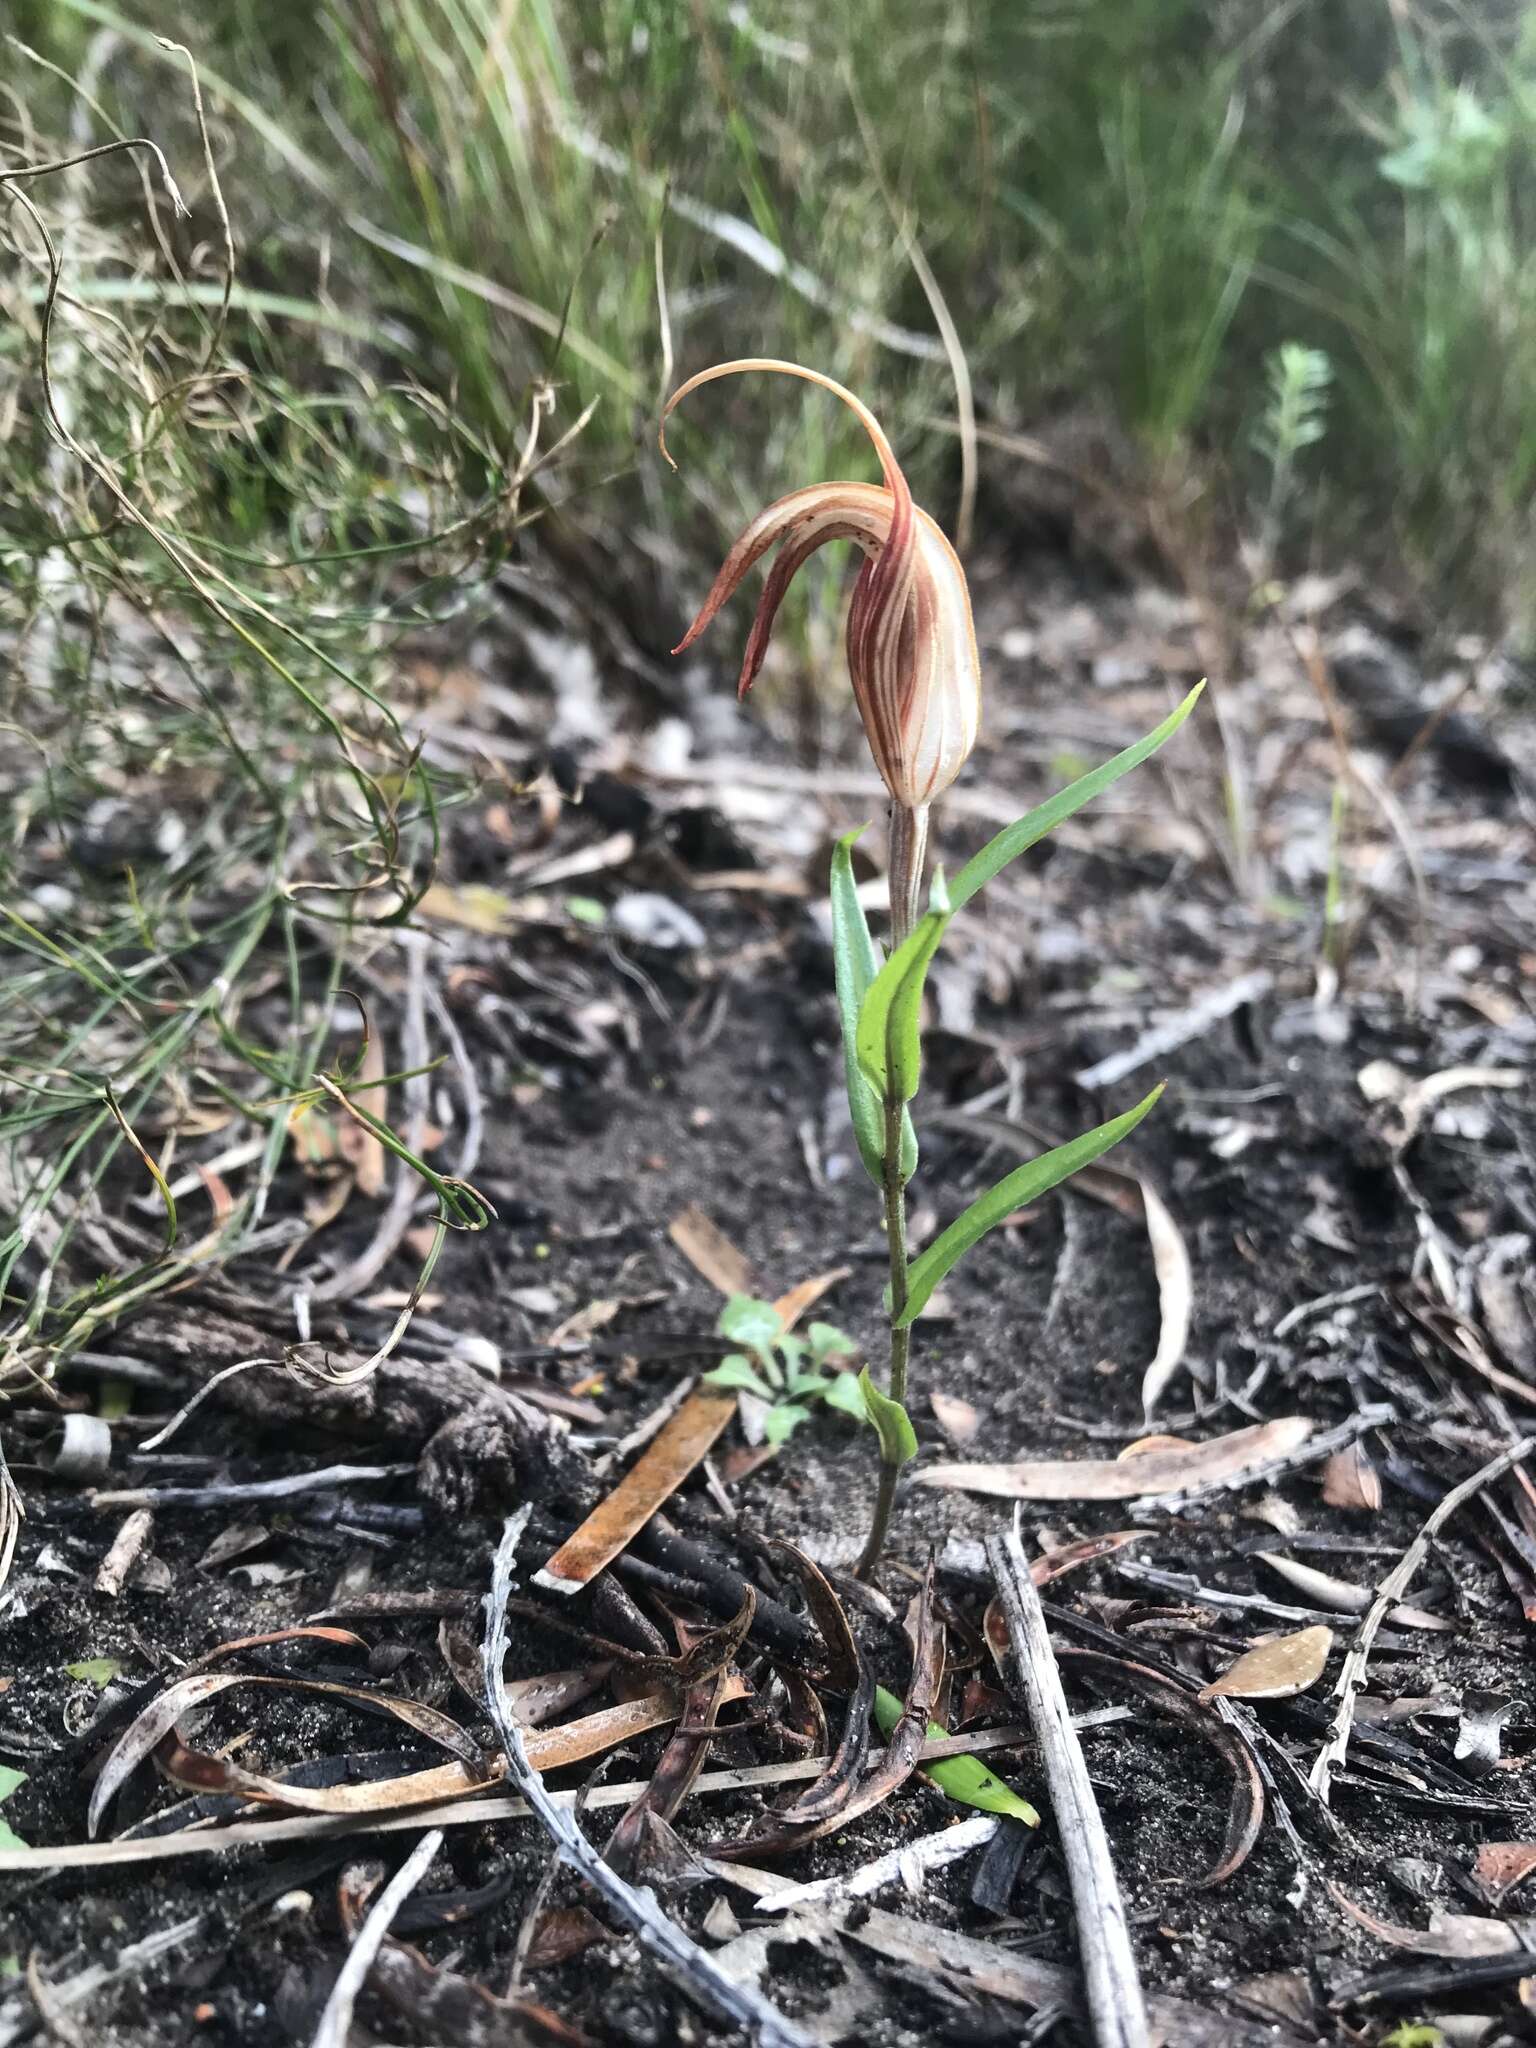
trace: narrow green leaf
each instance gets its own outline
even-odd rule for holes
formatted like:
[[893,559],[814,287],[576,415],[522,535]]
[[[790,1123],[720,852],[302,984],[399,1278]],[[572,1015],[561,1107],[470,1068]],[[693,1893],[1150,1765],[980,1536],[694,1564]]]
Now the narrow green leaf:
[[856,1035],[856,1053],[860,1069],[882,1101],[888,1090],[902,1103],[910,1102],[917,1092],[921,1077],[920,1008],[927,970],[952,915],[947,903],[926,912],[909,936],[881,968],[860,1006]]
[[23,1784],[27,1781],[28,1773],[18,1768],[0,1764],[0,1803],[4,1802]]
[[[921,1774],[956,1801],[982,1811],[1017,1819],[1032,1827],[1040,1824],[1037,1810],[972,1755],[959,1755],[920,1765]],[[903,1702],[884,1687],[875,1688],[874,1717],[883,1734],[889,1737],[903,1713]],[[928,1723],[928,1740],[944,1739],[950,1732],[938,1722]]]
[[[834,969],[844,1053],[845,1081],[855,1138],[866,1172],[877,1187],[883,1185],[884,1130],[881,1103],[860,1071],[856,1051],[857,1022],[862,1002],[881,965],[879,953],[871,936],[852,871],[851,848],[865,827],[845,835],[834,849],[831,882]],[[902,1181],[910,1180],[917,1168],[917,1141],[909,1113],[903,1111],[900,1160]]]
[[730,1354],[716,1367],[702,1376],[702,1384],[730,1390],[747,1390],[768,1401],[774,1397],[772,1391],[743,1354]]
[[1140,1123],[1163,1093],[1162,1083],[1131,1110],[1087,1133],[1020,1166],[975,1201],[945,1232],[922,1252],[908,1270],[908,1301],[896,1321],[897,1326],[909,1325],[950,1270],[979,1239],[1018,1208],[1039,1197],[1106,1152]]
[[952,906],[958,910],[1009,863],[1160,748],[1188,718],[1205,687],[1203,680],[1192,690],[1174,712],[1149,734],[1072,784],[998,834],[966,864],[951,887]]
[[856,1031],[860,1007],[880,965],[852,871],[851,848],[865,828],[861,827],[839,839],[833,853],[830,890],[834,971],[843,1043],[845,1080],[855,1139],[867,1174],[878,1187],[883,1181],[883,1125],[880,1105],[859,1069],[856,1053]]
[[859,1374],[858,1385],[862,1396],[865,1416],[877,1434],[883,1463],[900,1467],[916,1456],[918,1447],[913,1426],[904,1407],[873,1385],[867,1366]]

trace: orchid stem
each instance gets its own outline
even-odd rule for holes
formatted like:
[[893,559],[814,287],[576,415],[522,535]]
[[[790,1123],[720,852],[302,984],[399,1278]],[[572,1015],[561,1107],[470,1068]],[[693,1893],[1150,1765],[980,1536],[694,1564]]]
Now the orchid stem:
[[[908,1291],[905,1184],[901,1176],[902,1103],[887,1095],[884,1104],[884,1204],[890,1266],[891,1316],[888,1395],[905,1407],[910,1351],[910,1328],[896,1326],[895,1319],[905,1307]],[[882,1454],[876,1503],[870,1532],[854,1575],[861,1580],[869,1578],[881,1556],[891,1520],[900,1468]]]
[[895,802],[891,809],[888,863],[891,929],[891,947],[893,951],[911,934],[920,913],[928,833],[929,814],[927,805],[911,807]]
[[[889,1251],[891,1312],[888,1394],[892,1400],[905,1407],[910,1353],[910,1328],[895,1324],[908,1299],[906,1186],[901,1169],[903,1103],[888,1092],[884,1100],[883,1189],[885,1227]],[[891,911],[891,944],[893,952],[911,932],[919,915],[928,831],[928,808],[892,805],[888,867]],[[864,1580],[872,1574],[882,1554],[893,1511],[900,1467],[882,1455],[874,1517],[855,1575]]]

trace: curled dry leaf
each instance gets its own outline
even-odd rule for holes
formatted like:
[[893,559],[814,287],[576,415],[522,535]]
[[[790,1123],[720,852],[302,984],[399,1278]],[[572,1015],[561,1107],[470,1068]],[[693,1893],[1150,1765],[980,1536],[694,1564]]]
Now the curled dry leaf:
[[485,1768],[481,1747],[450,1717],[422,1703],[335,1682],[265,1674],[206,1672],[182,1677],[165,1687],[141,1710],[108,1755],[95,1784],[88,1809],[88,1834],[94,1838],[111,1798],[139,1763],[146,1759],[188,1709],[236,1686],[275,1687],[333,1698],[395,1717],[484,1776]]
[[[911,1603],[903,1626],[911,1651],[913,1673],[881,1759],[859,1779],[848,1761],[867,1750],[869,1714],[874,1700],[872,1676],[867,1696],[862,1694],[864,1670],[860,1673],[860,1690],[851,1702],[849,1727],[829,1769],[795,1805],[774,1815],[762,1831],[737,1842],[713,1845],[709,1853],[724,1860],[788,1853],[840,1828],[883,1802],[905,1783],[919,1763],[939,1687],[944,1658],[943,1632],[936,1616],[933,1597],[933,1570],[931,1564],[919,1594]],[[862,1739],[854,1734],[854,1711],[862,1721]]]
[[1356,1442],[1333,1454],[1324,1464],[1322,1476],[1322,1497],[1328,1505],[1347,1510],[1374,1511],[1380,1508],[1382,1496],[1380,1475],[1360,1443]]
[[[1128,1688],[1161,1713],[1214,1748],[1232,1772],[1233,1786],[1222,1849],[1214,1865],[1202,1876],[1190,1881],[1198,1888],[1208,1888],[1226,1881],[1242,1866],[1259,1837],[1265,1813],[1264,1785],[1254,1755],[1240,1729],[1197,1701],[1157,1670],[1101,1651],[1053,1645],[1058,1661],[1066,1672],[1077,1671],[1101,1689]],[[994,1601],[988,1610],[983,1624],[988,1646],[1006,1680],[1009,1643],[1007,1625],[999,1603]]]
[[[1278,1553],[1258,1552],[1256,1557],[1295,1589],[1304,1594],[1312,1605],[1342,1614],[1361,1615],[1370,1607],[1375,1596],[1372,1590],[1341,1579]],[[1453,1630],[1457,1626],[1451,1619],[1409,1605],[1393,1604],[1387,1612],[1394,1625],[1444,1632]]]
[[1056,1500],[1120,1500],[1203,1487],[1241,1485],[1246,1475],[1302,1447],[1316,1426],[1307,1417],[1289,1416],[1239,1430],[1222,1437],[1176,1449],[1149,1450],[1130,1459],[1030,1460],[996,1464],[964,1463],[937,1465],[915,1475],[917,1483],[1015,1499]]
[[1293,1697],[1308,1689],[1321,1676],[1334,1642],[1332,1631],[1325,1625],[1318,1625],[1262,1642],[1238,1658],[1223,1676],[1204,1688],[1198,1696],[1202,1702],[1220,1696],[1248,1699],[1280,1699]]
[[1139,1184],[1158,1288],[1160,1308],[1160,1332],[1156,1354],[1143,1373],[1142,1390],[1143,1411],[1149,1418],[1182,1360],[1187,1346],[1193,1311],[1193,1273],[1184,1237],[1162,1198],[1150,1182],[1142,1179]]

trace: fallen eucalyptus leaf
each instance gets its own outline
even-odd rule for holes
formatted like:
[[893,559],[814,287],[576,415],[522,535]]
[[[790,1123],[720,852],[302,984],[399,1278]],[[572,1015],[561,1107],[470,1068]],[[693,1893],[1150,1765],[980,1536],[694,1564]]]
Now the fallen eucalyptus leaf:
[[1222,1437],[1176,1449],[1149,1450],[1129,1459],[1029,1460],[998,1464],[964,1463],[937,1465],[915,1475],[917,1483],[1018,1499],[1051,1500],[1121,1500],[1203,1486],[1240,1483],[1245,1473],[1302,1447],[1316,1426],[1308,1417],[1290,1416],[1238,1430]]
[[1322,1674],[1334,1640],[1331,1629],[1321,1624],[1286,1635],[1273,1637],[1240,1656],[1220,1678],[1203,1688],[1198,1696],[1203,1702],[1218,1696],[1248,1699],[1282,1699],[1296,1696],[1313,1685]]

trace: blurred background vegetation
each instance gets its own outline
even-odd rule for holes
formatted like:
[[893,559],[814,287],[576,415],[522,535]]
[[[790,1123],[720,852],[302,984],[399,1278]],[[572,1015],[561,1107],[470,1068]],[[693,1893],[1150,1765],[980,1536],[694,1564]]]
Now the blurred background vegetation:
[[[727,354],[794,355],[856,384],[893,423],[922,492],[952,513],[957,493],[956,388],[931,302],[941,296],[964,350],[983,436],[1027,437],[1002,468],[1055,463],[1201,534],[1280,545],[1291,564],[1360,556],[1424,607],[1528,636],[1533,611],[1528,542],[1536,452],[1536,267],[1528,260],[1536,162],[1536,10],[1495,0],[1366,0],[1342,9],[1311,0],[963,0],[943,9],[915,0],[341,0],[223,0],[217,5],[11,0],[14,34],[66,74],[78,75],[103,27],[125,36],[93,82],[102,117],[163,142],[190,191],[205,282],[217,276],[217,231],[197,164],[183,61],[156,48],[155,33],[182,38],[200,61],[236,235],[242,307],[297,301],[300,319],[252,318],[238,332],[241,358],[306,390],[350,346],[449,399],[468,427],[502,449],[520,432],[532,379],[554,377],[566,419],[597,402],[567,484],[579,527],[671,533],[677,492],[658,493],[651,427],[668,377]],[[789,388],[712,395],[678,440],[687,484],[719,514],[759,500],[764,478],[812,478],[864,461],[856,430],[825,403]],[[12,47],[6,68],[12,148],[29,122],[55,139],[81,116],[65,82]],[[225,517],[272,519],[239,450],[231,442]],[[123,230],[138,202],[131,174],[112,164],[91,179],[93,215],[115,194]],[[672,540],[716,551],[716,520]],[[1276,447],[1287,420],[1301,403],[1302,439]]]
[[[78,1344],[132,1292],[257,1237],[294,1108],[332,1057],[333,995],[427,885],[454,775],[425,772],[410,743],[410,635],[482,612],[507,558],[531,556],[546,588],[599,608],[643,668],[668,648],[743,511],[802,481],[872,470],[858,426],[821,394],[742,380],[699,395],[675,431],[680,480],[660,468],[654,429],[668,387],[722,356],[788,355],[855,385],[887,422],[921,499],[963,536],[976,469],[976,547],[1095,546],[1241,608],[1274,577],[1357,569],[1422,631],[1476,630],[1526,653],[1536,625],[1530,542],[1536,467],[1536,10],[1495,0],[953,0],[154,0],[8,0],[0,84],[0,876],[0,1224],[0,1375]],[[260,1163],[209,1239],[180,1250],[170,1197],[166,1239],[92,1202],[110,1165],[233,1117]],[[783,639],[809,674],[837,627],[843,569],[822,556],[792,592]],[[156,158],[143,146],[57,168],[114,136],[159,144],[190,211],[178,221]],[[63,1291],[71,1233],[95,1234],[93,1285]]]

